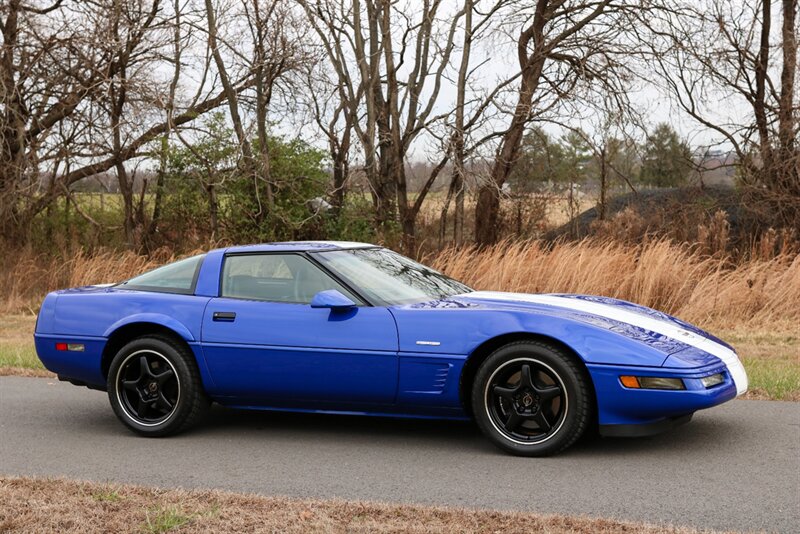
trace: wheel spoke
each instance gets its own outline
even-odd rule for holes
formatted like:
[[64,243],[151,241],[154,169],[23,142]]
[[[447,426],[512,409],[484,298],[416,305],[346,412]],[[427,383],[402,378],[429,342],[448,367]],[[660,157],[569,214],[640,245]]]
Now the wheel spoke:
[[532,379],[530,366],[526,364],[521,367],[520,386],[524,386],[532,388],[535,388]]
[[147,410],[151,407],[153,400],[143,400],[140,395],[138,400],[137,407],[136,411],[138,416],[143,419],[147,418],[146,417]]
[[518,413],[512,409],[512,410],[505,424],[505,430],[510,432],[514,430],[523,422],[524,418]]
[[539,397],[543,401],[547,401],[552,399],[561,395],[561,391],[560,387],[556,386],[549,386],[542,388],[534,388],[534,390]]
[[167,369],[161,373],[153,374],[152,377],[160,386],[164,384],[168,379],[174,376],[172,369]]
[[540,428],[543,432],[547,432],[551,429],[551,425],[544,414],[540,409],[536,414],[533,415],[532,420],[538,424]]
[[494,395],[507,399],[512,400],[517,388],[510,388],[499,386],[495,386],[492,391]]
[[158,399],[157,398],[159,404],[167,410],[170,411],[173,407],[173,403],[168,400],[163,393],[164,392],[159,392]]
[[140,369],[140,377],[142,378],[146,376],[152,376],[148,362],[146,356],[142,355],[139,359]]
[[122,383],[124,389],[133,391],[137,390],[138,380],[123,380]]

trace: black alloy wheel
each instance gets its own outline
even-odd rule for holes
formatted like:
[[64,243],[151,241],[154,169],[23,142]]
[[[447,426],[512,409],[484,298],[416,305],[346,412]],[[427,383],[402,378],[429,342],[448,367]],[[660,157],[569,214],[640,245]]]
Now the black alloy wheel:
[[140,424],[154,426],[164,422],[174,414],[180,397],[180,385],[175,369],[165,356],[153,350],[145,349],[130,353],[121,365],[117,374],[117,390],[120,397],[120,403],[126,414]]
[[494,371],[487,385],[487,406],[493,424],[510,438],[523,444],[543,442],[558,431],[568,409],[569,402],[560,378],[549,366],[537,360],[526,358],[520,358],[508,362]]
[[508,344],[494,351],[479,368],[472,387],[472,403],[473,415],[479,427],[495,445],[513,454],[525,456],[544,456],[557,453],[572,445],[586,430],[592,418],[594,403],[590,380],[585,368],[575,355],[559,346],[539,341],[521,341]]
[[155,437],[175,434],[197,424],[209,409],[210,402],[203,388],[194,356],[188,346],[176,339],[161,335],[151,335],[134,339],[119,350],[112,362],[108,373],[107,384],[109,400],[113,410],[122,423],[132,430],[144,436]]

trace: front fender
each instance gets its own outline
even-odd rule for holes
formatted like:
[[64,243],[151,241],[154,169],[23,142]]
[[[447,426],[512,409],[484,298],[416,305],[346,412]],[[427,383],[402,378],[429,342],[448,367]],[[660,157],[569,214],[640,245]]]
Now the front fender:
[[623,333],[604,324],[594,324],[563,317],[539,316],[532,314],[522,314],[521,319],[522,332],[550,337],[556,339],[570,348],[587,364],[615,365],[628,365],[648,367],[661,367],[668,355],[678,347],[667,342],[663,345],[643,332],[627,331]]
[[590,317],[578,317],[568,312],[540,313],[510,309],[498,310],[476,308],[448,309],[425,309],[406,307],[391,308],[398,326],[401,352],[433,354],[468,357],[476,352],[482,345],[502,336],[525,334],[549,337],[557,340],[570,348],[587,364],[627,365],[637,366],[660,367],[670,353],[686,347],[680,344],[674,346],[667,340],[655,339],[644,332],[614,330],[619,324]]

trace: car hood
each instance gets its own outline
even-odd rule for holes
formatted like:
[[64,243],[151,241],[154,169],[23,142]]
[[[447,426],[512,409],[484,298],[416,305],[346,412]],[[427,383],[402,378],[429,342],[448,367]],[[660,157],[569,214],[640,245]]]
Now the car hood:
[[571,294],[535,294],[477,291],[454,297],[459,301],[478,304],[485,308],[506,309],[522,309],[543,314],[567,315],[574,319],[608,329],[655,347],[668,355],[685,350],[689,346],[715,355],[723,349],[733,351],[732,347],[714,336],[690,324],[660,311],[622,300],[606,297]]

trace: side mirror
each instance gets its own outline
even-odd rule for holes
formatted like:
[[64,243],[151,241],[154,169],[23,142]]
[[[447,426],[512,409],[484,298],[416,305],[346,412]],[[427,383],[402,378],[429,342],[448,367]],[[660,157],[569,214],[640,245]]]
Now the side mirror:
[[350,299],[337,290],[333,289],[319,292],[312,298],[310,305],[313,308],[326,308],[338,311],[342,311],[356,307],[356,304]]

